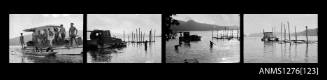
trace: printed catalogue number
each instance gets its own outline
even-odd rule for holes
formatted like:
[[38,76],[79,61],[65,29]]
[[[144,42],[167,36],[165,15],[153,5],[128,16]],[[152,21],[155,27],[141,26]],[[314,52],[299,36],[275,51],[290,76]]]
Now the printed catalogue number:
[[279,74],[294,75],[319,75],[319,74],[318,70],[319,71],[318,67],[313,67],[307,68],[309,67],[305,68],[307,67],[302,67],[294,68],[296,67],[290,68],[291,67],[285,68],[275,68],[269,67],[271,68],[265,68],[261,67],[258,74]]

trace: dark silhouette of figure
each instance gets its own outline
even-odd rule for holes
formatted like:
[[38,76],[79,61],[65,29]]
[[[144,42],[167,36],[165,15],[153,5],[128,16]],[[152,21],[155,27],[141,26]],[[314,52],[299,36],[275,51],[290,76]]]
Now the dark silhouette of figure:
[[74,27],[74,23],[71,23],[71,26],[69,30],[69,34],[71,43],[71,46],[73,46],[73,42],[74,40],[77,45],[76,37],[77,35],[77,29]]
[[60,33],[59,36],[60,34],[60,39],[63,40],[65,39],[65,35],[66,33],[65,29],[61,23],[59,33]]
[[145,51],[147,51],[147,42],[149,41],[145,41]]
[[211,40],[210,43],[210,48],[212,48],[214,44]]
[[25,44],[24,42],[24,38],[23,33],[21,33],[20,40],[20,42],[23,49]]

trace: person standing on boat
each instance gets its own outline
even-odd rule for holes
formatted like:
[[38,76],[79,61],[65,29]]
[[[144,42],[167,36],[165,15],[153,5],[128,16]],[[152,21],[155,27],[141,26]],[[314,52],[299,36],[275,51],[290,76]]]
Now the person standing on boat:
[[73,27],[74,23],[71,23],[71,26],[69,30],[69,34],[71,43],[71,46],[73,46],[73,42],[74,40],[77,45],[76,41],[77,43],[76,38],[77,34],[77,30],[74,26]]
[[61,40],[64,40],[65,38],[65,36],[66,32],[64,26],[63,28],[63,24],[60,25],[59,35]]
[[24,38],[23,33],[21,33],[20,40],[20,42],[23,49],[25,44],[24,42]]
[[39,42],[37,43],[40,44],[36,47],[39,47],[40,52],[42,52],[42,48],[45,46],[47,38],[46,40],[46,31],[42,29],[43,30],[39,30],[39,34],[38,39]]
[[55,36],[54,32],[54,28],[50,27],[52,28],[48,28],[48,37],[47,37],[49,41],[50,45],[51,48],[53,44],[52,43]]

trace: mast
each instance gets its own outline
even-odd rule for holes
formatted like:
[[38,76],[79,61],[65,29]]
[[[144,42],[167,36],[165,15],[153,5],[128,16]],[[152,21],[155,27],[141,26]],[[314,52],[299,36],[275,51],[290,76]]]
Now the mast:
[[281,24],[281,28],[280,35],[281,41],[283,37],[281,36],[283,35],[282,30],[282,22]]
[[289,21],[287,22],[288,24],[288,28],[289,36],[289,40],[291,40],[290,33],[290,28]]
[[283,24],[284,30],[284,38],[286,41],[286,29],[285,24]]

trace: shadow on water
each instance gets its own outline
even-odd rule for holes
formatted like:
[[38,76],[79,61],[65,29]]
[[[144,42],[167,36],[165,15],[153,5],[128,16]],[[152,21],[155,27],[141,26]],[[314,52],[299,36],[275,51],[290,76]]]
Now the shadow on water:
[[305,57],[305,61],[306,63],[309,62],[308,59],[308,44],[306,44],[306,46]]
[[[304,61],[306,63],[310,62],[309,61],[309,47],[308,45],[310,44],[304,44],[288,43],[282,43],[282,44],[275,42],[263,42],[264,46],[264,51],[263,49],[264,55],[262,56],[267,57],[275,57],[271,59],[280,58],[281,58],[283,62],[284,61],[295,62],[297,58],[301,57],[300,53],[297,53],[300,51],[301,53],[301,50],[298,50],[298,46],[301,45],[305,45],[305,50],[304,55],[302,53],[302,56],[304,56]],[[280,47],[280,49],[277,49],[277,47]],[[280,52],[280,53],[278,52],[279,50]],[[295,48],[292,48],[293,47]],[[281,57],[278,57],[279,56]]]
[[91,57],[92,57],[92,61],[99,62],[111,62],[112,57],[113,59],[113,54],[118,54],[122,52],[118,52],[121,50],[125,48],[125,47],[121,48],[106,48],[91,50],[87,51],[89,52]]
[[161,53],[160,53],[161,48],[159,48],[160,46],[160,42],[151,42],[145,41],[147,42],[127,42],[126,46],[125,47],[117,48],[106,48],[89,50],[87,53],[88,57],[86,58],[88,58],[87,62],[90,63],[157,63],[162,59],[158,58]]
[[22,58],[22,63],[27,63],[31,62],[34,63],[82,63],[82,55],[76,54],[72,55],[68,55],[56,54],[57,55],[49,56],[41,56],[27,55],[23,55]]
[[100,62],[110,62],[112,58],[111,54],[117,51],[113,50],[107,49],[98,49],[96,50],[90,50],[89,52],[93,60],[93,61]]
[[270,55],[274,54],[274,50],[275,46],[274,48],[274,42],[264,42],[264,53],[269,55],[270,53]]

